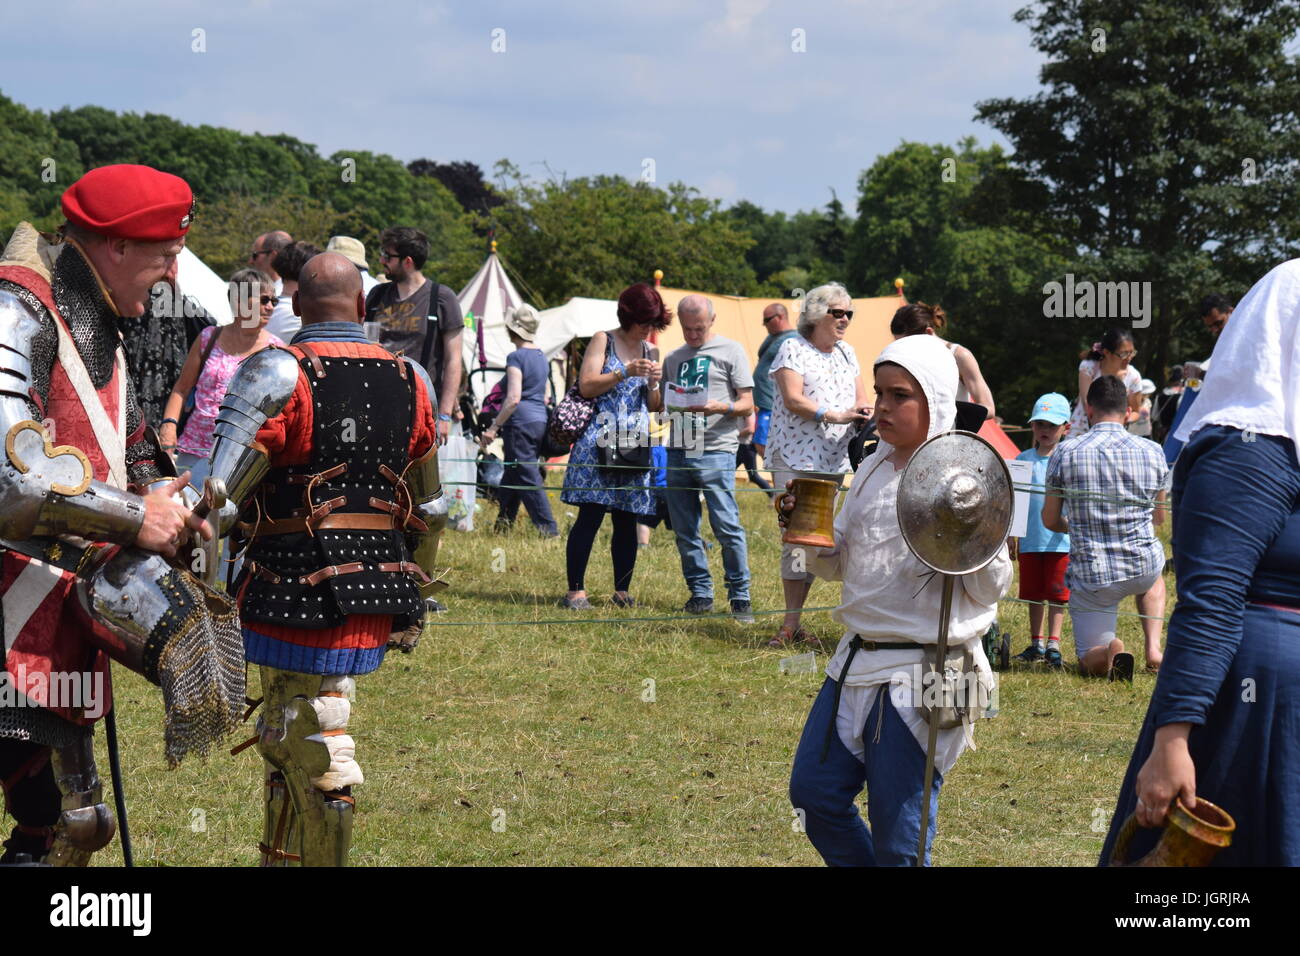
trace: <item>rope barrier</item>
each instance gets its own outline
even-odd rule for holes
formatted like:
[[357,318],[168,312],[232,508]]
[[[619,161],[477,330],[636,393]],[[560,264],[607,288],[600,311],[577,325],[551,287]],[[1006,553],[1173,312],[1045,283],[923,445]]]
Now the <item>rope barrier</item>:
[[[1085,492],[1075,492],[1064,490],[1058,496],[1068,499],[1097,501],[1131,506],[1149,510],[1156,507],[1156,501],[1149,500],[1114,497]],[[612,491],[703,491],[702,487],[697,485],[683,486],[633,485],[629,486],[601,485],[601,490]],[[538,490],[540,486],[507,484],[488,485],[475,481],[444,481],[445,486],[470,486],[514,490]],[[765,489],[755,486],[738,486],[729,490],[737,493],[744,492],[761,492],[770,496],[772,489]],[[546,492],[563,492],[563,488],[542,485],[539,490]],[[1016,490],[1029,490],[1034,486],[1022,487],[1016,486]],[[841,488],[836,493],[844,493],[849,489]]]
[[[699,614],[686,614],[652,615],[594,618],[573,616],[557,618],[496,621],[497,620],[435,622],[434,627],[467,627],[482,626],[505,627],[532,625],[607,624],[621,624],[687,620],[696,621],[704,619],[733,617],[730,611]],[[752,610],[753,616],[766,616],[783,615],[795,611],[804,614],[837,610],[839,605],[807,607],[798,609]],[[1168,622],[1169,618],[1145,615],[1135,612],[1117,611],[1118,617],[1134,617]],[[1041,604],[1045,602],[1031,602],[1023,599],[1008,597],[998,601],[1004,603]]]
[[[1017,482],[1013,482],[1012,487],[1015,491],[1046,495],[1068,499],[1104,502],[1150,509],[1156,506],[1154,499],[1147,499],[1106,495],[1101,493],[1075,490],[1062,486]],[[540,461],[507,460],[499,462],[503,467],[514,465],[530,465],[552,467],[596,468],[601,471],[628,470],[641,472],[654,471],[698,471],[690,466],[666,466],[662,468],[645,468],[633,465],[607,465],[592,463],[551,463]],[[602,486],[606,490],[617,491],[628,490],[637,491],[646,488],[642,485],[624,486]],[[649,486],[663,490],[703,490],[696,486]],[[532,490],[538,487],[531,485],[496,485],[491,487]],[[485,483],[474,481],[444,482],[450,485],[481,485]],[[484,459],[465,459],[445,459],[449,462],[478,463]],[[768,494],[767,489],[752,487],[742,488],[737,486],[734,491],[763,491]],[[772,475],[773,471],[768,468],[754,468],[755,473]],[[854,474],[853,473],[825,473],[842,478]],[[836,493],[844,493],[848,488],[840,487]]]

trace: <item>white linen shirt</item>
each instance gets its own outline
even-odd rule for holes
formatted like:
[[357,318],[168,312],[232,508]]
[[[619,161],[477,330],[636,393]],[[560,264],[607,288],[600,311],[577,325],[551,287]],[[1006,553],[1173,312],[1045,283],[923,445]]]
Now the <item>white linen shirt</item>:
[[[861,463],[834,523],[835,548],[818,550],[809,556],[808,569],[820,577],[843,582],[841,601],[831,617],[846,629],[825,671],[832,680],[839,680],[854,633],[866,640],[936,644],[943,582],[940,575],[934,574],[913,555],[904,540],[897,520],[896,501],[901,470],[874,454]],[[913,703],[912,689],[923,662],[922,649],[858,651],[845,678],[837,722],[842,742],[860,758],[862,753],[863,720],[881,686],[892,685],[893,705],[924,751],[928,743],[928,726]],[[1012,581],[1012,565],[1005,543],[996,558],[981,570],[958,577],[954,589],[948,647],[971,646],[982,685],[990,690],[994,682],[980,638],[997,617],[997,603]],[[945,774],[969,742],[963,726],[940,731],[936,766]]]

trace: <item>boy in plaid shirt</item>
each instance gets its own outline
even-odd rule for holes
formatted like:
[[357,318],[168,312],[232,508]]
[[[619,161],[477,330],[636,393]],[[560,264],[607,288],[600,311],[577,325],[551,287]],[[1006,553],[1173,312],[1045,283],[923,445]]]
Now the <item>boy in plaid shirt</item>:
[[1064,443],[1048,464],[1047,493],[1041,516],[1046,529],[1071,534],[1070,556],[1066,582],[1071,592],[1070,610],[1081,674],[1131,680],[1134,661],[1116,635],[1118,605],[1125,596],[1137,596],[1145,633],[1148,669],[1158,667],[1165,593],[1163,584],[1164,550],[1153,525],[1162,523],[1168,468],[1161,448],[1149,440],[1128,434],[1123,423],[1127,406],[1127,389],[1115,376],[1101,376],[1092,383],[1085,400],[1091,429],[1082,436]]

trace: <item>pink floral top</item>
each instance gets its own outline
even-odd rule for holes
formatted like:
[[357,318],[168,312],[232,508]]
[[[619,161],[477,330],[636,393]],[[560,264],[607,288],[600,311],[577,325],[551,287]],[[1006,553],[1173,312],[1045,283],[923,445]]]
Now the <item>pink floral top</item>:
[[[210,453],[213,440],[213,431],[221,402],[238,367],[247,356],[235,356],[227,354],[218,343],[213,347],[206,364],[201,371],[195,392],[195,404],[184,431],[177,439],[177,451],[205,457]],[[198,346],[200,358],[211,336],[220,332],[219,327],[209,327],[201,332]],[[284,346],[282,339],[268,334],[270,345]]]

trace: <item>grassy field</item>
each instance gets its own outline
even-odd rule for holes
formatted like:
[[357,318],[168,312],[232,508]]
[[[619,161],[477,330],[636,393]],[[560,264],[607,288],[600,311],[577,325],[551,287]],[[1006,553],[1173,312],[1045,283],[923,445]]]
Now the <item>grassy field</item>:
[[[436,636],[411,655],[390,655],[381,670],[360,680],[352,728],[367,783],[358,788],[353,865],[819,865],[820,857],[795,829],[786,790],[793,751],[826,660],[818,653],[818,674],[782,675],[777,662],[789,653],[766,648],[780,616],[759,614],[759,624],[743,627],[726,618],[646,621],[645,617],[679,615],[686,596],[672,534],[659,528],[638,563],[632,591],[642,606],[632,611],[612,608],[607,522],[597,543],[587,581],[595,611],[569,613],[554,606],[564,589],[564,540],[540,539],[522,516],[512,537],[491,534],[496,505],[485,501],[472,534],[446,533],[440,559],[454,568]],[[936,865],[1093,865],[1155,680],[1141,671],[1141,631],[1135,617],[1122,617],[1121,636],[1139,659],[1132,687],[1036,669],[1002,674],[1000,715],[976,726],[977,751],[965,753],[944,785],[933,857]],[[166,769],[161,746],[161,695],[140,678],[115,667],[133,843],[139,865],[251,865],[261,833],[260,759],[254,748]],[[754,606],[758,611],[782,607],[778,575],[779,535],[765,495],[738,493],[750,540]],[[998,620],[1020,651],[1028,639],[1027,608],[1004,601]],[[835,604],[839,585],[817,582],[809,600],[814,607]],[[839,637],[827,612],[817,612],[804,623],[824,638]],[[96,858],[101,865],[121,863],[117,841]],[[551,495],[563,531],[574,513]],[[720,552],[710,557],[719,596],[723,593]],[[105,779],[108,768],[101,729],[96,738]],[[1064,653],[1074,660],[1067,616]]]

